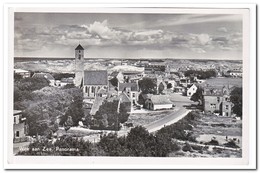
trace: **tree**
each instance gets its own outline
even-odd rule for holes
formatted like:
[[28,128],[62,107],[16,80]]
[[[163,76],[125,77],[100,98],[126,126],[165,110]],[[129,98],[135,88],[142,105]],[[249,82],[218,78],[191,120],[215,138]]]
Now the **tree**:
[[156,87],[157,89],[156,81],[154,79],[150,78],[144,78],[141,80],[139,80],[138,84],[143,94],[156,94],[157,90]]
[[198,87],[195,93],[191,96],[190,100],[195,102],[199,102],[199,105],[202,105],[203,103],[203,88],[202,87]]
[[23,79],[22,75],[15,73],[14,74],[14,81],[21,81],[19,80]]
[[128,113],[127,108],[127,107],[131,107],[131,106],[130,102],[128,106],[128,103],[121,103],[120,106],[118,117],[120,123],[123,123],[127,121],[130,114]]
[[65,123],[64,124],[64,128],[66,132],[70,129],[73,125],[72,117],[70,116],[69,115]]
[[163,94],[164,86],[162,82],[161,82],[158,87],[158,90],[159,94]]
[[70,117],[68,116],[72,117],[73,125],[76,126],[77,126],[79,121],[81,121],[84,116],[83,105],[83,98],[79,96],[75,96],[73,99],[73,100],[65,114],[65,117]]
[[171,89],[172,88],[172,84],[170,83],[167,84],[167,89]]
[[115,77],[113,77],[110,81],[113,86],[117,87],[118,85],[118,79]]
[[117,110],[118,112],[118,101],[114,100],[116,101],[110,102],[106,101],[101,105],[93,118],[97,121],[99,128],[104,129],[108,129],[106,128],[118,130],[119,128],[119,116]]
[[242,99],[243,101],[242,94],[242,87],[238,87],[234,88],[231,92],[230,97],[230,101],[235,105],[232,108],[233,113],[237,114],[235,115],[242,118]]
[[127,147],[132,155],[135,156],[152,156],[152,152],[151,147],[152,149],[155,145],[156,141],[153,135],[148,132],[145,128],[141,126],[138,126],[131,129],[126,138]]

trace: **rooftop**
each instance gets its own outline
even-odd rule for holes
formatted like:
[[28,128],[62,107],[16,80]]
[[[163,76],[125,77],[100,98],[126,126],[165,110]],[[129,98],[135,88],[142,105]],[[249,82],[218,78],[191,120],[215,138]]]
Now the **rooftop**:
[[84,49],[80,44],[74,49],[77,50],[84,50]]
[[166,95],[152,95],[151,98],[150,98],[154,105],[155,104],[172,104],[172,103]]
[[133,91],[138,91],[138,87],[137,83],[119,83],[119,91],[122,91],[126,89],[126,88],[130,88],[132,92]]
[[21,114],[23,112],[20,110],[14,110],[13,113],[13,115]]
[[103,70],[99,71],[84,71],[84,85],[107,85],[108,83],[108,78],[107,71]]

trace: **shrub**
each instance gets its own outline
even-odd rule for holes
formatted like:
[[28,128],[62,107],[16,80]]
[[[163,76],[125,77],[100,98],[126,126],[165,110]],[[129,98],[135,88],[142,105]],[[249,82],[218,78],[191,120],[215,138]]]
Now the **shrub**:
[[185,143],[185,144],[182,148],[182,149],[184,152],[191,151],[192,151],[192,148],[190,144],[189,143]]
[[239,148],[238,144],[237,146],[234,140],[232,140],[224,144],[224,146],[234,148]]

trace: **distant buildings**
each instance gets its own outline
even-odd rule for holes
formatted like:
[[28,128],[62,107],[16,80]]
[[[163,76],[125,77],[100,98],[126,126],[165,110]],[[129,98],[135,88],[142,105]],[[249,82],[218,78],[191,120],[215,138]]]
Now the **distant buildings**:
[[209,87],[209,86],[204,88],[204,94],[203,92],[204,102],[203,100],[204,106],[204,110],[205,112],[218,113],[222,115],[222,116],[226,116],[230,117],[232,114],[231,110],[232,106],[232,101],[231,103],[229,99],[230,97],[230,90],[228,87],[224,86],[217,86]]
[[22,115],[22,111],[20,110],[14,110],[13,113],[14,122],[13,123],[13,134],[14,132],[13,141],[16,142],[23,142],[27,141],[26,135],[28,134],[28,125],[26,123],[26,117],[25,119]]
[[238,70],[230,70],[232,71],[228,71],[228,75],[232,77],[238,77],[242,78],[243,74],[242,71]]
[[30,77],[31,73],[29,71],[21,69],[14,69],[14,74],[18,74],[19,75],[23,78],[27,78]]

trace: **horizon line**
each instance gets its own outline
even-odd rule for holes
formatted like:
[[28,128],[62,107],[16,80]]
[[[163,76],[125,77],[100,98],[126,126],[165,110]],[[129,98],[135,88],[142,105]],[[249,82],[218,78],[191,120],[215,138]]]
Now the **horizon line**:
[[[243,59],[213,59],[207,58],[209,59],[201,58],[183,58],[167,57],[163,58],[149,57],[126,57],[122,58],[116,57],[106,57],[108,58],[100,57],[90,57],[92,58],[88,57],[89,58],[85,57],[83,58],[85,59],[116,59],[120,60],[125,59],[140,59],[138,60],[145,59],[158,59],[156,60],[168,59],[185,60],[221,60],[238,61],[243,61]],[[29,58],[27,59],[31,58],[35,58],[36,60],[36,58],[43,59],[43,58],[50,59],[73,59],[76,57],[44,57],[28,56],[14,56],[14,59],[19,58],[25,58],[23,59]]]

